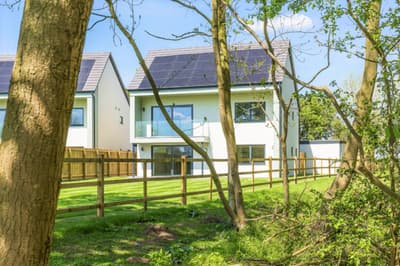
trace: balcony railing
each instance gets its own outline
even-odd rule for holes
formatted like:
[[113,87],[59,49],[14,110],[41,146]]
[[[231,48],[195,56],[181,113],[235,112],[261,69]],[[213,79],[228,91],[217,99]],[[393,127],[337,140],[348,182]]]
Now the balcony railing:
[[[136,121],[135,126],[135,137],[177,137],[178,135],[169,125],[166,121]],[[203,120],[182,120],[180,121],[174,121],[177,126],[184,132],[189,136],[194,137],[209,137],[209,130],[208,123]]]

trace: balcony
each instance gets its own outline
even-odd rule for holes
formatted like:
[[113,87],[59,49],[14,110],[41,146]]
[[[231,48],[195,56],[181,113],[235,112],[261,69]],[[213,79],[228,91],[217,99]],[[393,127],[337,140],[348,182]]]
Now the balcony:
[[[172,128],[168,124],[166,121],[136,121],[135,126],[135,134],[134,143],[142,144],[147,143],[158,144],[162,143],[166,144],[173,143],[182,143],[184,142]],[[201,120],[177,120],[179,121],[174,121],[176,125],[196,142],[207,143],[209,142],[209,126],[207,121]]]

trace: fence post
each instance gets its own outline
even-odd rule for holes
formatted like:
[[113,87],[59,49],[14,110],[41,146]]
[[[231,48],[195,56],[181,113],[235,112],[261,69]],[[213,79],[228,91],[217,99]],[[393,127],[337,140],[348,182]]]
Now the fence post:
[[181,159],[181,179],[182,177],[181,184],[182,200],[182,204],[186,206],[187,200],[186,196],[187,188],[186,172],[187,160],[186,156],[182,156]]
[[[72,164],[70,161],[68,164],[68,179],[71,180],[72,178]],[[72,149],[68,148],[68,153],[67,151],[68,157],[69,158],[73,157],[71,155],[71,150]]]
[[328,159],[328,173],[330,179],[331,176],[331,159]]
[[272,188],[272,156],[270,156],[269,159],[269,182],[270,180],[269,184],[269,187]]
[[143,190],[144,206],[144,211],[147,211],[147,163],[145,160],[143,163]]
[[99,161],[97,163],[97,184],[97,201],[98,205],[97,210],[97,216],[100,217],[104,217],[104,155],[100,155],[102,156],[98,157]]
[[293,166],[294,170],[294,176],[295,184],[297,184],[297,173],[298,169],[297,156],[295,156],[294,159],[294,168]]
[[121,164],[120,159],[120,151],[118,151],[117,156],[118,161],[117,166],[117,170],[118,176],[121,176],[121,174],[120,167],[121,169],[120,164]]
[[84,148],[82,151],[83,164],[82,162],[83,175],[83,179],[86,179],[86,164],[85,160],[86,156],[86,151]]
[[316,179],[316,160],[317,159],[313,158],[313,177],[315,181]]
[[209,188],[210,189],[209,196],[209,200],[212,200],[213,194],[213,179],[210,173]]
[[251,160],[252,174],[252,192],[254,192],[254,183],[255,179],[254,181],[255,175],[254,177],[255,173],[254,175],[255,168],[254,170],[255,166],[254,165],[254,159]]
[[323,175],[324,173],[324,168],[323,164],[324,160],[322,159],[320,159],[320,168],[321,170],[320,175]]

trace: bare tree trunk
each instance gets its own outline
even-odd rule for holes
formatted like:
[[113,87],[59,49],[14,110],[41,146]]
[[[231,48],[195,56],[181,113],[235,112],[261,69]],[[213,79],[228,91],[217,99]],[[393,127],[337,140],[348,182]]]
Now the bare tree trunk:
[[281,149],[282,173],[282,177],[284,192],[284,202],[287,210],[290,206],[290,195],[289,188],[288,167],[287,146],[286,141],[287,143],[288,127],[288,118],[289,114],[288,109],[290,107],[283,106],[282,108],[284,109],[283,114],[283,132],[282,132],[280,137],[279,137],[281,144]]
[[93,1],[82,0],[34,1],[26,0],[25,4],[17,54],[12,75],[5,122],[0,149],[0,265],[48,265],[57,204],[66,139],[78,76],[87,24]]
[[214,51],[217,76],[219,103],[219,111],[221,123],[226,141],[228,157],[228,188],[229,202],[231,207],[238,216],[241,228],[245,226],[245,211],[242,191],[238,168],[238,160],[236,143],[233,122],[231,106],[231,86],[229,60],[229,52],[227,43],[226,28],[226,6],[220,0],[212,0],[212,15],[213,13],[212,22],[213,49]]
[[[366,38],[365,55],[364,71],[361,86],[356,95],[357,105],[356,116],[353,123],[353,128],[357,131],[366,121],[371,109],[372,99],[375,86],[375,82],[377,74],[378,61],[379,57],[377,49],[368,37]],[[351,169],[355,168],[357,160],[359,147],[357,143],[358,143],[353,134],[351,134],[347,139],[343,156],[343,160],[340,167],[344,170],[337,174],[335,179],[329,188],[325,193],[325,198],[333,198],[338,191],[344,191],[348,186],[352,177],[352,173]],[[379,27],[381,4],[381,0],[377,1],[371,1],[370,8],[368,11],[367,28],[370,32],[375,32]]]

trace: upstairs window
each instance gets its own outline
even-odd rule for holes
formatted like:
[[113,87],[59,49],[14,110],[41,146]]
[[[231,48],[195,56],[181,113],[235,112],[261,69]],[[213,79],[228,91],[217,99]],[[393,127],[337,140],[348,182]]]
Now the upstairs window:
[[72,110],[71,117],[70,126],[84,126],[84,108],[78,107],[80,108],[73,108]]
[[266,121],[265,116],[265,102],[238,102],[240,103],[235,103],[235,122],[239,123],[246,122],[264,122]]
[[6,111],[5,109],[0,109],[0,138],[1,136],[4,124],[5,115]]
[[258,159],[257,163],[264,163],[260,160],[265,158],[265,145],[239,145],[237,146],[238,158],[240,163],[250,163],[254,159]]

